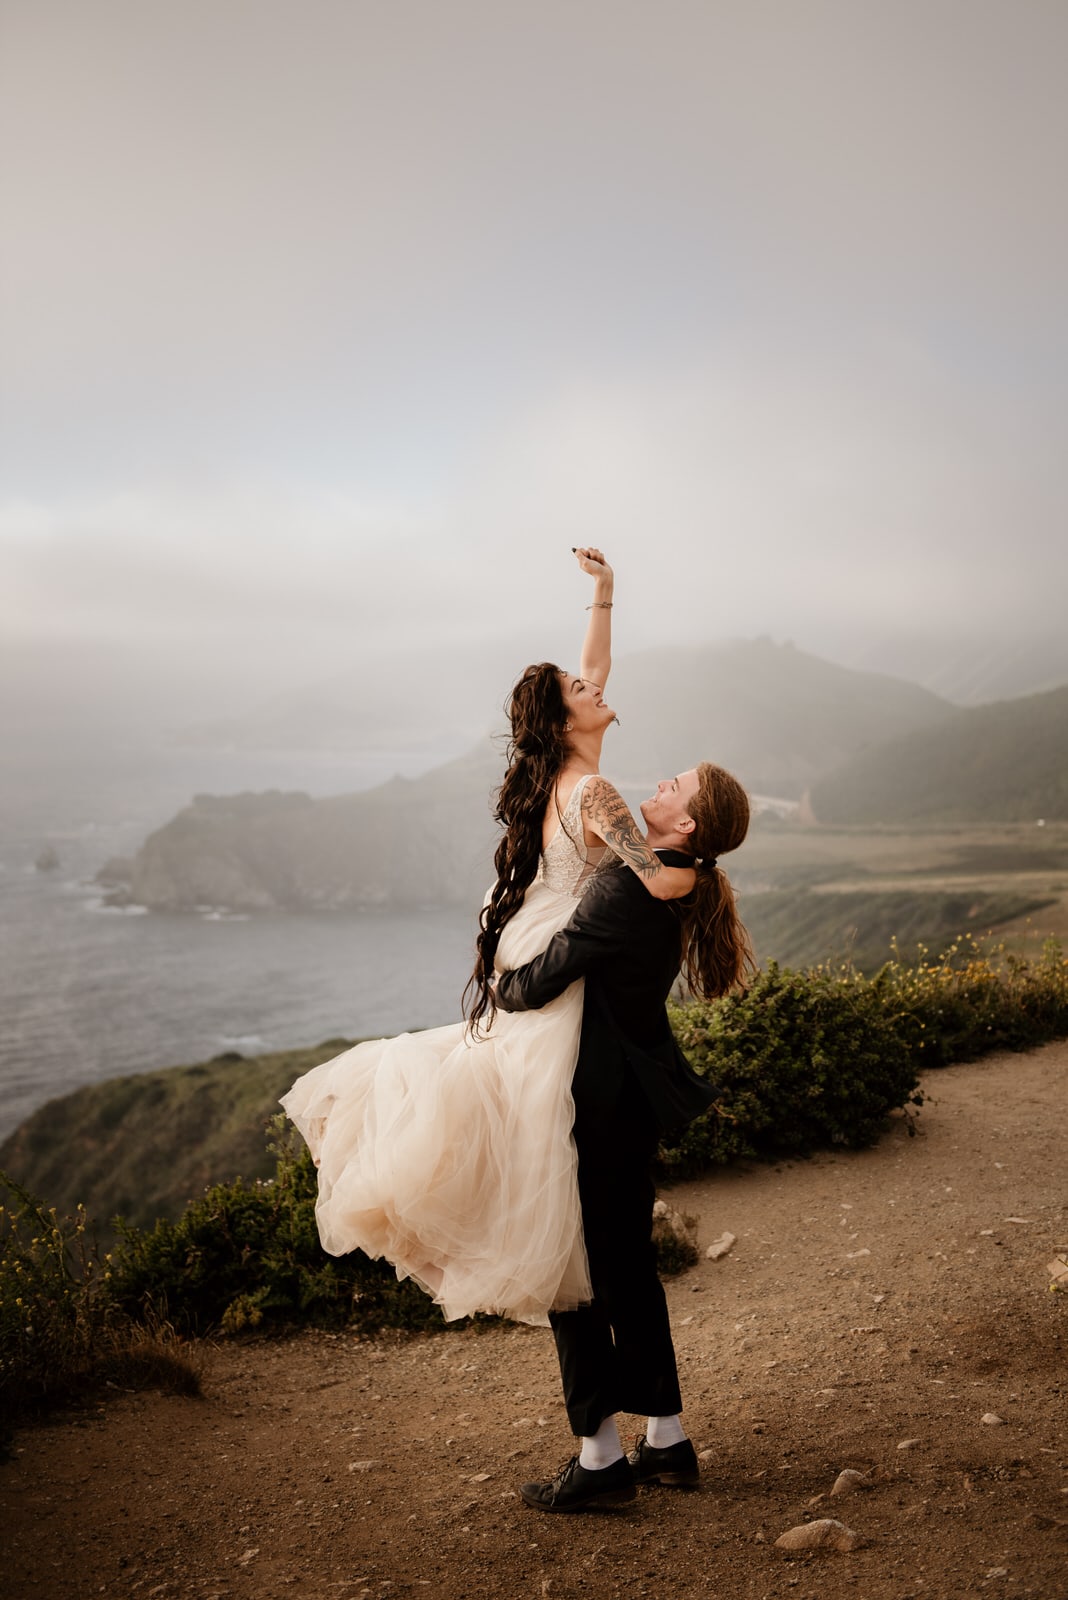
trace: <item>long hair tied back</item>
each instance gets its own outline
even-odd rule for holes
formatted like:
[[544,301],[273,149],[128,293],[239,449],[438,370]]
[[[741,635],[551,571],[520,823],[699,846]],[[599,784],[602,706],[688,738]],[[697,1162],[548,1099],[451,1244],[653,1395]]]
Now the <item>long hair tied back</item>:
[[521,906],[527,889],[534,880],[540,859],[545,809],[567,755],[564,731],[566,712],[560,669],[550,662],[528,666],[513,689],[506,706],[511,726],[505,775],[499,790],[494,815],[504,830],[493,859],[497,877],[487,902],[480,913],[475,966],[463,995],[464,1008],[473,1032],[477,1035],[485,1018],[491,1022],[496,1006],[490,983],[502,930]]
[[686,983],[695,997],[702,999],[716,998],[743,984],[756,965],[749,936],[737,912],[734,890],[716,858],[739,847],[747,835],[751,809],[745,789],[731,773],[711,763],[703,762],[696,767],[699,786],[688,810],[696,825],[690,837],[697,868],[696,886],[688,901],[678,903],[682,921],[682,970]]

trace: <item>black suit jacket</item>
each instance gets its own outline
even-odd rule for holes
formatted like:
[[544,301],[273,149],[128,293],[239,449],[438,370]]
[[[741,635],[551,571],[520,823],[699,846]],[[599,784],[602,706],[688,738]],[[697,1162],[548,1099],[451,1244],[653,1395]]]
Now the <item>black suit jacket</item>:
[[[585,977],[585,995],[580,1046],[573,1084],[577,1123],[610,1117],[632,1082],[637,1081],[661,1136],[671,1139],[712,1102],[715,1091],[689,1068],[671,1032],[664,1004],[681,966],[681,931],[678,903],[656,900],[631,870],[622,866],[599,875],[583,894],[568,924],[553,937],[544,953],[523,966],[499,976],[496,1002],[505,1012],[538,1009],[560,994],[574,979]],[[692,866],[690,858],[680,852],[658,851],[666,865]]]

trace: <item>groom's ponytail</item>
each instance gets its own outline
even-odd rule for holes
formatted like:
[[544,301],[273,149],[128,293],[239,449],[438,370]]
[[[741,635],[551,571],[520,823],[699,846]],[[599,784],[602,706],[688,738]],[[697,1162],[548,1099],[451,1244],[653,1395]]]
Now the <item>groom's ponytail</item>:
[[566,714],[560,669],[549,662],[528,667],[512,691],[506,708],[511,722],[507,770],[498,794],[494,816],[505,830],[495,853],[496,882],[480,915],[480,931],[476,943],[476,963],[463,995],[464,1012],[476,1036],[484,1020],[492,1021],[496,1002],[491,984],[501,933],[522,904],[539,866],[545,811],[568,753],[563,732]]
[[697,862],[697,880],[692,896],[679,906],[682,917],[682,967],[685,981],[696,998],[714,999],[743,984],[756,965],[749,936],[738,914],[733,887],[716,858],[737,848],[746,837],[750,815],[749,799],[740,783],[728,771],[705,761],[696,768],[700,786],[688,809],[696,825],[690,837]]

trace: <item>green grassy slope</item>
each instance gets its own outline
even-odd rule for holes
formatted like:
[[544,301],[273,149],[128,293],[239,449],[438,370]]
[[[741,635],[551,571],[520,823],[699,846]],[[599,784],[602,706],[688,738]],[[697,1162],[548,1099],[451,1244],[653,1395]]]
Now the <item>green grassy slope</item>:
[[226,1056],[203,1063],[112,1079],[57,1098],[39,1109],[0,1147],[0,1167],[64,1214],[82,1202],[99,1226],[118,1214],[138,1225],[150,1225],[159,1215],[174,1219],[208,1184],[242,1175],[247,1180],[270,1176],[275,1168],[265,1134],[266,1121],[279,1110],[278,1098],[301,1073],[341,1052],[349,1041],[334,1039],[312,1048],[279,1052],[253,1058]]
[[855,890],[816,892],[807,888],[791,888],[744,896],[743,915],[761,964],[772,958],[787,966],[800,968],[848,958],[861,971],[873,972],[891,958],[894,939],[904,959],[912,959],[919,943],[936,955],[964,932],[978,937],[1015,918],[1026,916],[1050,904],[1050,898],[1011,891]]

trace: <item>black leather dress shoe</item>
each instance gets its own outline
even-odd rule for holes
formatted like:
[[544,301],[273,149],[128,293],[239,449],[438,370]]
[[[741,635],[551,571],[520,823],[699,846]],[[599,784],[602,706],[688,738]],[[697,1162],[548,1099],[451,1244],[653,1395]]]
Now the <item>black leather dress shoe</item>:
[[692,1441],[685,1439],[663,1449],[650,1446],[646,1437],[642,1436],[627,1457],[635,1483],[657,1482],[663,1485],[691,1487],[699,1483],[699,1467]]
[[623,1458],[602,1469],[584,1469],[575,1455],[552,1481],[524,1484],[519,1492],[528,1505],[547,1512],[570,1512],[616,1505],[633,1500],[636,1494],[633,1478],[627,1459]]

